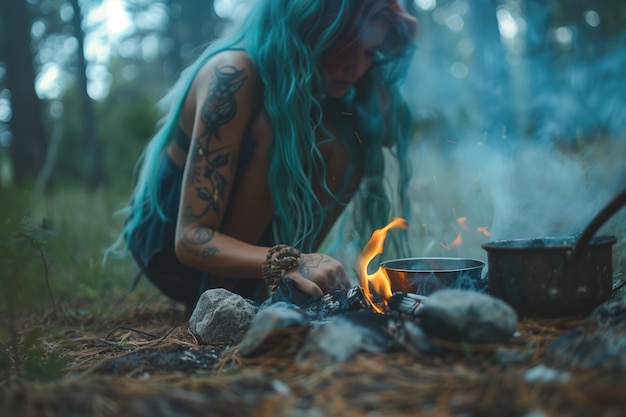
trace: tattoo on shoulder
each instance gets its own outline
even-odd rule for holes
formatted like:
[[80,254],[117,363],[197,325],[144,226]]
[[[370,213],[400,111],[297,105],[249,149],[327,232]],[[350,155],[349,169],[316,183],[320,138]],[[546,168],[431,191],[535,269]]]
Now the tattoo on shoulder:
[[232,121],[236,115],[237,109],[237,105],[234,95],[242,86],[246,80],[245,69],[239,69],[231,65],[216,68],[215,73],[209,80],[210,88],[208,96],[203,104],[201,116],[203,121],[206,125],[206,134],[220,139],[219,132],[220,127]]
[[214,140],[221,141],[220,132],[221,127],[229,123],[235,118],[237,111],[237,105],[234,95],[242,86],[247,78],[245,70],[230,65],[216,68],[215,73],[210,80],[209,93],[201,109],[201,117],[206,126],[204,132],[199,135],[190,150],[192,162],[191,173],[187,178],[188,186],[195,188],[198,199],[205,201],[205,206],[197,213],[190,207],[184,208],[183,215],[191,220],[200,218],[210,211],[219,214],[219,203],[224,199],[227,180],[219,170],[225,167],[234,167],[238,153],[228,145],[216,147],[212,147]]

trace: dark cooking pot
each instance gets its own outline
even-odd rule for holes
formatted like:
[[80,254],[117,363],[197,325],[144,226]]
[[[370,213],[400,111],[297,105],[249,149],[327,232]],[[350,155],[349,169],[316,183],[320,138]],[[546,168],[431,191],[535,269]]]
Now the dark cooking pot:
[[612,236],[601,236],[593,239],[576,260],[570,258],[574,247],[575,239],[552,238],[534,239],[521,239],[496,241],[482,245],[488,254],[488,271],[489,293],[507,302],[523,317],[551,317],[587,314],[600,303],[609,299],[612,294],[612,246],[617,240]]
[[479,260],[469,259],[438,257],[425,258],[410,258],[398,259],[382,262],[380,266],[387,273],[393,293],[398,291],[414,293],[426,296],[441,288],[460,287],[469,287],[482,278],[482,273],[485,263]]
[[488,253],[488,271],[489,293],[504,300],[512,306],[521,317],[534,317],[543,318],[585,315],[612,296],[613,265],[612,258],[612,245],[617,241],[615,236],[593,236],[600,226],[626,203],[626,189],[617,196],[596,216],[579,237],[561,237],[503,240],[491,242],[481,245]]

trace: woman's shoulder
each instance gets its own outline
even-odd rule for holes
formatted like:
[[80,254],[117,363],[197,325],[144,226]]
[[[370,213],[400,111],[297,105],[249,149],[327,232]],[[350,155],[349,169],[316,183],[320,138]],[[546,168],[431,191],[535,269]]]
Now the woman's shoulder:
[[257,102],[261,96],[263,90],[263,86],[253,61],[249,54],[243,50],[226,50],[218,53],[207,60],[199,70],[194,80],[190,94],[194,101],[202,101],[206,98],[206,94],[215,88],[224,89],[231,93],[237,92],[240,97],[246,96],[251,100]]
[[202,67],[198,73],[197,78],[209,79],[217,74],[221,74],[225,76],[241,77],[245,77],[247,81],[256,87],[260,86],[260,79],[257,74],[256,67],[250,55],[244,50],[224,50],[212,56]]
[[183,113],[183,121],[186,126],[192,126],[198,114],[197,110],[204,105],[215,94],[220,95],[225,94],[237,100],[237,107],[243,114],[248,112],[253,113],[257,112],[262,99],[262,84],[256,71],[254,63],[247,52],[242,50],[225,50],[212,56],[204,63],[195,76],[186,98]]

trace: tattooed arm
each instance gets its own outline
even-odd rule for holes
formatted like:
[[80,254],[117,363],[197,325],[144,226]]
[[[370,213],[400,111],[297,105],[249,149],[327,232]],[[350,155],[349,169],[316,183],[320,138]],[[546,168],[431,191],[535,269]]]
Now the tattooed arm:
[[181,121],[193,134],[186,159],[176,236],[176,254],[181,262],[194,268],[207,271],[220,276],[260,277],[260,266],[264,260],[267,248],[258,247],[216,231],[222,228],[229,200],[234,192],[233,187],[240,149],[248,127],[260,101],[261,87],[249,58],[242,52],[228,52],[211,59],[198,74],[187,99]]
[[[182,263],[224,278],[233,277],[259,278],[269,248],[254,245],[271,220],[273,210],[267,182],[267,145],[271,134],[264,138],[265,148],[258,143],[251,162],[247,167],[249,182],[237,189],[233,186],[242,143],[261,102],[261,87],[253,66],[244,52],[229,52],[209,61],[200,73],[193,86],[187,101],[182,119],[184,125],[193,125],[192,139],[186,160],[176,237],[176,254]],[[339,262],[324,254],[303,254],[300,266],[287,273],[302,291],[313,296],[349,285],[344,268]],[[227,208],[229,212],[228,223],[224,223]],[[264,136],[253,129],[255,137]]]

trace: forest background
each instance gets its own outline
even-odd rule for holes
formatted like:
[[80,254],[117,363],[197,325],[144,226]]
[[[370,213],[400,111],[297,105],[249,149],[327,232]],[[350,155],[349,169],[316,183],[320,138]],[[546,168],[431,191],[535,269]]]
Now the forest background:
[[[412,216],[410,228],[416,256],[459,256],[485,258],[480,244],[491,239],[576,233],[626,182],[626,48],[626,1],[615,0],[406,0],[402,4],[421,21],[418,48],[403,89],[414,115],[415,134],[411,157],[415,164],[410,193]],[[114,214],[128,202],[135,163],[159,119],[156,104],[181,72],[210,41],[227,29],[254,0],[0,0],[0,213],[1,229],[0,280],[4,313],[29,308],[59,308],[73,314],[89,314],[112,307],[112,295],[129,288],[138,270],[129,258],[103,263],[103,250],[117,238],[123,219]],[[624,275],[625,217],[617,216],[606,229],[617,236],[615,276]],[[351,260],[360,248],[330,246],[341,259]],[[144,282],[137,289],[151,295],[156,292]]]

